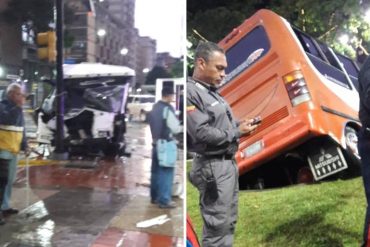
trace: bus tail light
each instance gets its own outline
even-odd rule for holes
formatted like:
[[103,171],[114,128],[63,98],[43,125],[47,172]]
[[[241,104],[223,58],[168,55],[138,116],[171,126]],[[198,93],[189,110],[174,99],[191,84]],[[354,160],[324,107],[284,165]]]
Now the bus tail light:
[[304,102],[311,100],[311,97],[304,78],[302,73],[300,72],[302,71],[295,71],[293,72],[288,74],[283,77],[284,82],[290,99],[293,106],[296,106]]

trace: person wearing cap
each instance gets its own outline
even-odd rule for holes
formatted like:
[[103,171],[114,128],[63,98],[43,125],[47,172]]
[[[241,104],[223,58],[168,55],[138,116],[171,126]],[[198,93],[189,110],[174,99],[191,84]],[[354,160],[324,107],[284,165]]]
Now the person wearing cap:
[[182,130],[180,123],[175,114],[175,111],[170,103],[174,100],[175,93],[173,87],[164,87],[162,90],[162,99],[155,103],[152,110],[148,115],[149,123],[153,141],[151,176],[150,193],[151,199],[151,203],[156,204],[161,208],[175,208],[176,204],[171,200],[172,196],[172,187],[174,175],[174,167],[163,167],[159,165],[159,163],[155,145],[157,140],[163,138],[162,130],[164,129],[165,140],[174,139],[174,135],[180,133]]
[[203,228],[202,247],[231,247],[233,243],[233,236],[237,219],[238,193],[239,189],[238,182],[238,170],[234,156],[238,148],[239,138],[243,135],[247,135],[255,129],[257,125],[252,125],[253,120],[236,121],[228,104],[217,91],[224,78],[227,65],[226,57],[223,50],[216,44],[212,42],[199,43],[195,53],[194,64],[194,71],[192,77],[187,80],[187,106],[186,110],[187,132],[187,150],[195,153],[191,170],[189,174],[189,181],[198,189],[200,196],[200,209],[204,224]]
[[0,220],[0,224],[5,224],[4,216],[18,213],[18,210],[10,207],[10,200],[12,192],[12,185],[16,175],[18,155],[21,149],[28,152],[24,126],[24,119],[22,107],[25,102],[25,96],[19,83],[11,83],[6,89],[7,98],[0,102],[0,201],[1,205]]

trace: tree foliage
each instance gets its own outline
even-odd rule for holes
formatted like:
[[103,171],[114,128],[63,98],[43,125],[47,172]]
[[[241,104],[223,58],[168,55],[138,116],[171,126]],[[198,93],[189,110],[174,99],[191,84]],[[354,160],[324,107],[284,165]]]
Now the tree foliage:
[[176,61],[171,67],[170,72],[171,76],[175,78],[178,78],[183,77],[184,66],[184,62],[182,58],[181,60]]
[[170,78],[172,77],[170,73],[164,68],[161,66],[154,66],[152,70],[148,72],[145,82],[146,85],[155,85],[156,81],[156,79],[161,78]]
[[[289,22],[315,38],[328,44],[340,52],[344,53],[349,56],[354,57],[356,47],[360,44],[369,50],[367,45],[370,38],[370,31],[369,23],[365,21],[364,6],[360,6],[360,1],[356,0],[337,0],[325,1],[325,3],[321,0],[236,0],[226,1],[218,0],[214,1],[210,0],[188,0],[187,13],[187,24],[188,28],[187,35],[188,40],[193,44],[193,48],[203,37],[208,40],[215,42],[219,41],[236,27],[253,14],[259,9],[263,8],[270,9],[286,19]],[[344,44],[340,43],[338,39],[342,34],[347,34],[350,38],[348,43]]]

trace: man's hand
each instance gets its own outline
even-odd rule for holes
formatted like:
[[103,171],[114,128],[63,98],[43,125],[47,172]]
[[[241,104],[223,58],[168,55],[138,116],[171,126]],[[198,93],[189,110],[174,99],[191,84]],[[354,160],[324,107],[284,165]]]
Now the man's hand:
[[254,119],[246,119],[248,120],[244,120],[240,122],[239,129],[242,134],[243,135],[252,133],[257,127],[260,124],[253,124],[252,126],[253,120]]

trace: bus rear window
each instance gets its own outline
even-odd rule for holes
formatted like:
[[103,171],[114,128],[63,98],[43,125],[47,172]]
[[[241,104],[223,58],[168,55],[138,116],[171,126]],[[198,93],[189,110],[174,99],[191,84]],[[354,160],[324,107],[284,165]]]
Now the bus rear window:
[[234,46],[227,50],[226,55],[228,63],[226,70],[227,75],[225,79],[225,83],[229,82],[233,78],[249,67],[261,58],[267,53],[270,48],[270,43],[267,34],[262,26],[258,26],[237,42]]

